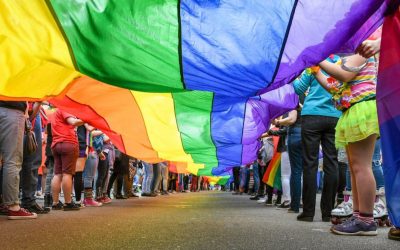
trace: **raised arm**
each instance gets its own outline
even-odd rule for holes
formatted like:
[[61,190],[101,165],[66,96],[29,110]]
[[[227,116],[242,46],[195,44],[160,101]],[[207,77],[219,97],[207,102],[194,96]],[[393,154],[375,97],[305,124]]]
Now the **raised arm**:
[[357,48],[356,53],[357,53],[366,58],[372,57],[373,56],[380,51],[381,39],[382,38],[379,38],[375,40],[367,40],[365,41]]
[[29,119],[31,122],[35,119],[37,114],[39,111],[41,107],[41,102],[34,102],[33,105],[32,109],[32,113],[30,114]]
[[92,126],[86,123],[84,125],[87,131],[91,132],[92,131],[96,129]]
[[330,80],[329,81],[331,81],[335,80],[328,77],[325,75],[320,71],[318,71],[315,75],[315,76],[317,80],[323,88],[327,90],[329,93],[331,90],[331,86],[329,85],[333,82],[328,82],[328,80],[329,78]]
[[103,132],[99,130],[92,130],[94,131],[90,131],[92,132],[92,136],[95,137],[102,135],[103,135]]
[[72,125],[73,126],[79,126],[84,124],[84,121],[81,120],[73,117],[68,117],[66,120],[68,124]]
[[[359,72],[351,72],[343,69],[343,65],[340,65],[324,60],[319,65],[325,72],[339,81],[348,82],[354,78],[357,74]],[[344,61],[345,66],[349,68],[352,67],[359,67],[366,63],[367,59],[359,55],[355,54],[344,58],[345,62]]]
[[295,91],[297,95],[301,96],[302,95],[307,91],[310,86],[313,79],[313,76],[305,70],[300,76],[293,81],[293,86]]
[[297,119],[297,110],[293,110],[288,113],[288,117],[281,119],[277,119],[276,121],[276,125],[280,125],[287,126],[291,125],[295,123]]

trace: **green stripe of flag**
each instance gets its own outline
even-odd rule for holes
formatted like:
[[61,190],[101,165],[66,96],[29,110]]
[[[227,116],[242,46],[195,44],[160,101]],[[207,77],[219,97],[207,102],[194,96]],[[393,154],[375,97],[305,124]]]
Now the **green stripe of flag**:
[[281,175],[281,164],[278,168],[278,171],[277,169],[276,174],[274,180],[273,187],[277,189],[282,190]]
[[127,0],[109,1],[93,0],[79,1],[49,0],[52,6],[59,22],[71,46],[79,71],[101,81],[115,85],[136,90],[150,92],[171,92],[182,89],[178,48],[179,41],[178,18],[178,0]]
[[217,183],[217,184],[222,185],[226,185],[226,184],[230,178],[230,176],[222,176],[218,182]]
[[218,162],[216,154],[216,149],[211,137],[211,114],[213,99],[213,93],[200,91],[191,91],[189,92],[174,93],[173,96],[178,129],[181,135],[183,147],[186,153],[191,154],[191,155],[195,163],[204,163],[207,170],[217,166]]

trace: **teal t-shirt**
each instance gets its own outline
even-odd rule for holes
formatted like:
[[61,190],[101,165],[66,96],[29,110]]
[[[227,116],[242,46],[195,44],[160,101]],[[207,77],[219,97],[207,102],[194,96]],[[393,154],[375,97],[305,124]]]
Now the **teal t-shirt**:
[[305,99],[301,113],[302,116],[307,115],[316,115],[334,117],[340,118],[341,114],[343,113],[335,108],[332,99],[332,95],[321,86],[318,82],[313,74],[308,70],[304,70],[300,77],[297,78],[293,83],[294,88],[296,93],[301,96],[301,95],[305,95],[308,89],[308,93]]

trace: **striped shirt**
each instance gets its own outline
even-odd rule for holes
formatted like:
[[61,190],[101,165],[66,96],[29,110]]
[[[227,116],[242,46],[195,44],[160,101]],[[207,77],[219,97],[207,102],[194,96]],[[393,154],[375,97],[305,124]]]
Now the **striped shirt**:
[[368,60],[366,65],[356,76],[353,80],[347,83],[350,88],[351,92],[350,103],[353,104],[368,100],[375,98],[376,94],[377,72],[377,65],[375,58],[371,56]]
[[360,102],[368,100],[374,99],[376,95],[377,71],[377,63],[374,57],[370,57],[367,61],[366,65],[362,68],[352,80],[348,82],[342,82],[338,81],[331,77],[331,83],[327,86],[329,87],[329,91],[332,95],[332,98],[336,108],[339,110],[345,110],[349,108],[353,105]]

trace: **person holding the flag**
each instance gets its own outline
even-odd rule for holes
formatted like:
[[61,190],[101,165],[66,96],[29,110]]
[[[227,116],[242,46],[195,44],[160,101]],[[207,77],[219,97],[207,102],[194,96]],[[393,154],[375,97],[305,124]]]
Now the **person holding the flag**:
[[389,239],[400,241],[400,210],[399,193],[400,181],[398,177],[400,172],[399,158],[398,153],[398,142],[400,135],[398,127],[396,125],[396,117],[395,106],[398,102],[398,88],[400,72],[399,70],[400,62],[400,0],[390,0],[385,15],[385,20],[382,32],[382,39],[378,39],[374,41],[364,41],[358,48],[356,52],[366,58],[380,52],[380,61],[378,78],[377,99],[378,111],[381,135],[383,160],[385,163],[383,170],[384,171],[386,199],[389,216],[393,225],[388,234]]
[[[78,142],[78,138],[75,131],[75,127],[79,126],[85,123],[71,114],[59,109],[58,108],[53,117],[52,124],[53,141],[51,146],[54,159],[54,174],[51,185],[52,189],[53,203],[52,209],[56,210],[73,211],[79,210],[80,206],[74,203],[72,199],[72,189],[73,183],[72,179],[75,172],[76,163],[79,155]],[[62,204],[59,200],[61,189],[64,195],[65,204]]]
[[375,142],[380,135],[376,107],[376,87],[377,65],[374,57],[364,58],[358,54],[342,57],[342,62],[338,64],[325,60],[319,64],[320,68],[315,68],[314,71],[317,79],[321,84],[325,88],[332,94],[337,109],[342,110],[343,114],[340,118],[336,127],[335,142],[336,148],[345,147],[349,158],[349,163],[352,177],[353,207],[354,212],[352,218],[342,224],[335,225],[330,229],[333,233],[341,235],[365,235],[372,236],[377,235],[377,226],[374,221],[373,212],[374,206],[376,185],[371,166]]

